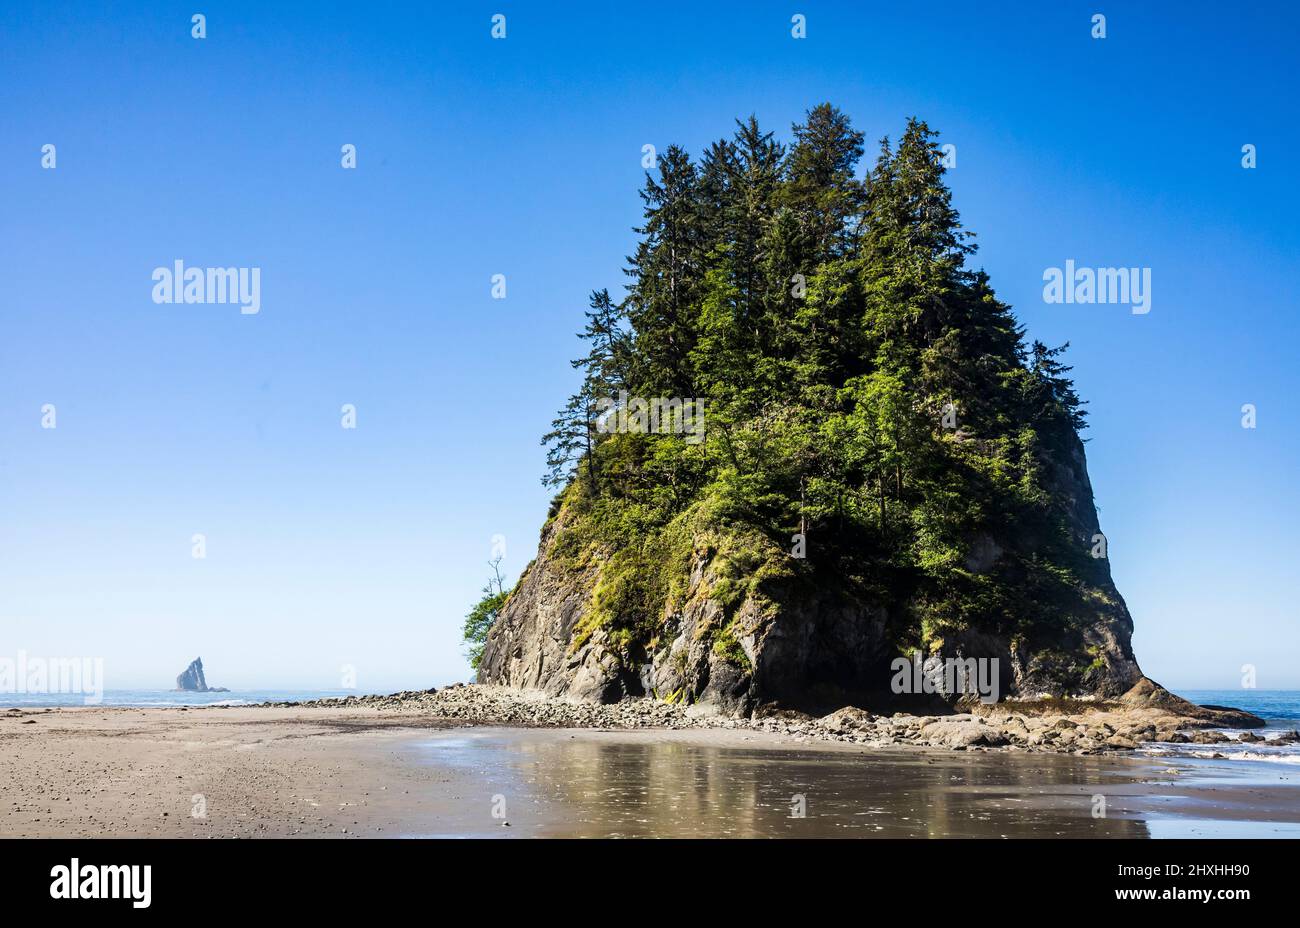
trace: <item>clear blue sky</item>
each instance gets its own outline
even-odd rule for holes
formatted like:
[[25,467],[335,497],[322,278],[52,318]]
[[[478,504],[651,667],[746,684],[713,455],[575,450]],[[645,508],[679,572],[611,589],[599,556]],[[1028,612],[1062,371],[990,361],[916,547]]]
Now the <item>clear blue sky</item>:
[[[1256,664],[1261,688],[1300,688],[1298,346],[1297,7],[1208,3],[784,4],[487,4],[61,3],[9,1],[0,10],[0,655],[103,656],[108,687],[165,686],[198,653],[213,684],[334,688],[349,663],[362,690],[425,686],[468,677],[459,642],[460,619],[484,582],[491,535],[504,534],[511,580],[532,557],[547,503],[538,438],[570,389],[585,296],[594,287],[620,288],[638,217],[641,145],[681,143],[694,153],[751,111],[783,137],[811,104],[831,100],[873,141],[921,115],[958,149],[954,196],[1001,298],[1011,302],[1033,338],[1070,343],[1079,391],[1090,401],[1089,464],[1116,580],[1135,616],[1137,655],[1147,673],[1170,686],[1237,687],[1242,663]],[[260,266],[263,310],[244,316],[234,306],[153,304],[151,271],[178,259],[197,266]],[[1042,270],[1071,258],[1079,264],[1152,267],[1153,309],[1042,303]],[[492,13],[507,14],[508,39],[489,38]],[[358,429],[340,429],[341,404],[357,404]],[[1240,428],[1241,404],[1257,404],[1258,429]],[[789,37],[793,12],[808,16],[808,39]],[[507,274],[508,299],[491,300],[490,277]],[[208,38],[190,38],[190,15],[206,13]],[[339,167],[344,142],[358,146],[357,170]],[[1108,38],[1092,40],[1090,16],[1106,13]],[[1258,169],[1239,166],[1244,143],[1258,146]],[[207,559],[189,556],[193,533],[207,535]],[[39,427],[45,403],[57,406],[57,430]],[[57,145],[57,169],[39,167],[45,143]]]

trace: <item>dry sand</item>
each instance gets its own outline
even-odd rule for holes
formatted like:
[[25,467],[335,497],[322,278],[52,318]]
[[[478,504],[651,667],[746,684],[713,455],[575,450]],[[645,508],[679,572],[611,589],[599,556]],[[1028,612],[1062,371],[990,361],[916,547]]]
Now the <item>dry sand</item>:
[[100,709],[90,707],[0,715],[0,836],[137,836],[198,837],[383,834],[393,831],[414,801],[410,792],[426,788],[433,773],[395,760],[395,744],[418,736],[420,720],[404,719],[398,727],[366,709],[331,712],[264,708]]

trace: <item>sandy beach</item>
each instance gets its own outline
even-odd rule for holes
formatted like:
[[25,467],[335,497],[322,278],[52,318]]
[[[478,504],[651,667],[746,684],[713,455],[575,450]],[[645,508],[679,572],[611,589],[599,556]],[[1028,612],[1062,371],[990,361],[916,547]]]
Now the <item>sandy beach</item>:
[[72,708],[10,712],[0,717],[0,837],[102,837],[711,836],[1182,836],[1197,835],[1300,836],[1300,776],[1255,765],[1197,764],[1160,758],[952,751],[823,742],[772,732],[715,728],[620,730],[491,726],[367,707],[235,707],[178,709]]

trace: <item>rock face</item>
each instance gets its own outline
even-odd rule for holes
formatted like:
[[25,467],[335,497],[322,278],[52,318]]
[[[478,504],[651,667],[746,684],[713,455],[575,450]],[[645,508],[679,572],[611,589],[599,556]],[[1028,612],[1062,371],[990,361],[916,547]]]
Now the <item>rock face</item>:
[[612,702],[635,690],[618,659],[606,649],[601,632],[575,651],[569,647],[577,624],[587,608],[597,573],[591,570],[575,574],[552,566],[551,544],[565,521],[559,518],[550,521],[543,530],[539,556],[523,575],[489,634],[479,666],[478,680],[527,689],[535,689],[554,696],[565,695],[598,702]]
[[[760,703],[799,707],[824,701],[843,706],[842,694],[867,691],[887,684],[890,652],[885,639],[885,610],[838,590],[812,591],[786,586],[779,580],[743,600],[731,614],[713,595],[723,581],[715,544],[704,536],[697,541],[686,569],[689,577],[683,601],[665,615],[659,642],[637,663],[629,662],[602,627],[583,640],[578,628],[591,606],[593,590],[601,578],[598,564],[576,571],[559,561],[552,545],[568,526],[569,514],[562,508],[544,529],[538,557],[525,573],[490,632],[479,668],[479,681],[542,691],[549,695],[607,703],[631,696],[652,695],[671,703],[697,704],[728,714],[745,714]],[[722,640],[716,633],[725,626],[735,632]]]
[[[1072,606],[1073,620],[1061,626],[1045,625],[1024,636],[973,631],[948,636],[930,655],[936,658],[998,657],[1001,670],[1000,694],[1028,698],[1047,696],[1094,696],[1111,698],[1123,696],[1145,678],[1130,647],[1134,621],[1111,578],[1108,558],[1098,558],[1091,583],[1078,590],[1078,599]],[[1065,452],[1046,457],[1047,483],[1073,538],[1083,548],[1092,547],[1101,536],[1082,440],[1071,435]],[[981,536],[974,539],[966,567],[979,575],[995,565],[1001,552],[1016,546],[1032,551],[1039,542],[1039,538],[993,539]]]
[[204,674],[201,658],[196,658],[186,669],[183,673],[176,678],[177,690],[189,692],[229,692],[226,688],[208,686]]
[[[720,525],[698,533],[683,572],[684,593],[666,605],[661,626],[645,644],[614,640],[608,628],[584,624],[602,579],[599,558],[576,567],[559,552],[557,543],[575,519],[562,502],[543,530],[538,556],[525,572],[490,631],[479,668],[479,681],[602,703],[642,694],[736,716],[767,708],[792,708],[822,713],[847,704],[931,712],[961,695],[947,690],[899,697],[891,685],[891,663],[901,652],[891,633],[891,618],[911,603],[886,602],[831,575],[810,583],[772,566],[789,558],[774,542],[747,536],[740,544],[758,561],[749,574],[772,576],[751,584],[738,604],[716,594],[734,575],[734,567],[718,556]],[[1110,576],[1108,562],[1101,558],[1065,604],[1065,615],[1029,629],[999,630],[996,615],[973,628],[931,641],[923,657],[927,669],[951,660],[997,659],[997,694],[1001,699],[1046,697],[1119,698],[1145,679],[1131,649],[1132,619]],[[1081,440],[1047,460],[1047,482],[1070,534],[1085,551],[1095,542],[1099,528]],[[975,576],[995,569],[1008,551],[1033,552],[1041,540],[1028,536],[1000,537],[982,533],[970,539],[964,569]]]

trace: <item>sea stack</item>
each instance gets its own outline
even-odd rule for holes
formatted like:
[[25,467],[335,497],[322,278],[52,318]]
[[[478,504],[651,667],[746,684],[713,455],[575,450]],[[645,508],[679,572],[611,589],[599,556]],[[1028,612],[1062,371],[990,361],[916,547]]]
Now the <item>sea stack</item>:
[[[593,292],[583,392],[569,400],[548,436],[548,484],[559,486],[537,551],[486,635],[478,680],[598,703],[643,696],[741,714],[777,707],[822,713],[844,705],[921,710],[970,695],[943,679],[942,668],[962,665],[986,674],[990,699],[1119,699],[1145,680],[1131,647],[1133,620],[1113,581],[1080,436],[1086,416],[1058,348],[1031,341],[983,272],[965,265],[973,250],[944,185],[944,154],[928,125],[910,120],[897,146],[885,144],[864,185],[855,169],[864,139],[833,106],[811,109],[788,150],[748,123],[697,165],[676,149],[644,192],[647,216],[624,300]],[[655,409],[680,410],[691,397],[707,411],[707,428],[688,430]]]
[[227,688],[215,687],[209,687],[206,682],[202,661],[200,656],[192,662],[183,673],[176,678],[177,690],[188,692],[227,692]]

